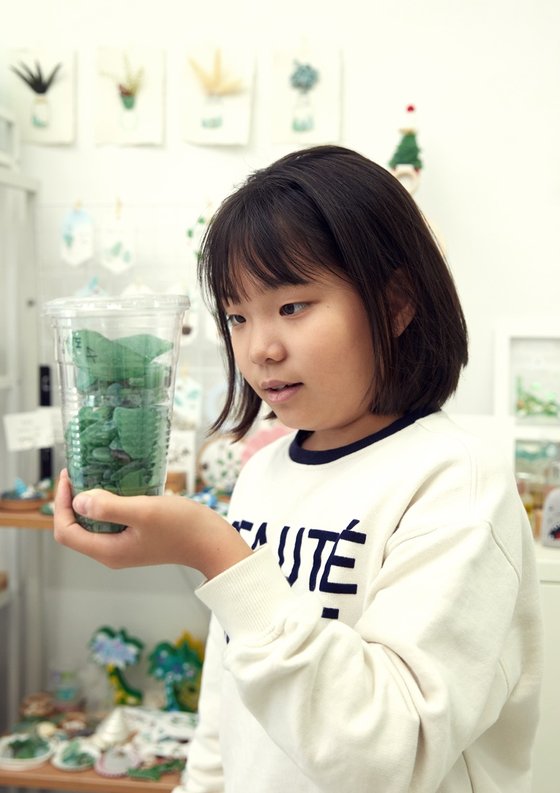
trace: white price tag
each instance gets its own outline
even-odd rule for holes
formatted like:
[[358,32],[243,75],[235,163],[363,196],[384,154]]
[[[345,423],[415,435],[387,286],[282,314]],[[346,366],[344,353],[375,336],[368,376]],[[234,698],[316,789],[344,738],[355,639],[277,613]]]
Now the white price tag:
[[50,422],[51,422],[54,440],[54,444],[64,443],[64,435],[62,419],[62,412],[60,406],[45,406],[38,408],[38,411],[43,412],[47,415]]
[[3,417],[8,451],[23,451],[33,449],[47,448],[53,446],[54,440],[53,422],[50,412],[40,409],[28,412],[13,414],[7,414]]

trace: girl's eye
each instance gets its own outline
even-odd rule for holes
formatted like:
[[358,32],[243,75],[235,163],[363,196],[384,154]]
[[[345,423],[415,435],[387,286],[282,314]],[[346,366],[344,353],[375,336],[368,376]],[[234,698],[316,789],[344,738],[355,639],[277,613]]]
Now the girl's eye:
[[245,320],[243,316],[235,314],[231,314],[226,317],[227,324],[232,327],[239,325],[245,322]]
[[299,303],[289,303],[282,306],[280,310],[280,314],[284,316],[292,316],[300,312],[306,308],[308,304],[303,302]]

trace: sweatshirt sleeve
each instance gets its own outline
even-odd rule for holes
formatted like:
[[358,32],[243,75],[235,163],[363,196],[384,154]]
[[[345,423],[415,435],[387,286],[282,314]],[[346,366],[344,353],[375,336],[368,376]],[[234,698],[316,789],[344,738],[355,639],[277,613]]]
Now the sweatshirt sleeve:
[[182,785],[178,790],[188,793],[223,793],[224,785],[222,764],[219,741],[220,698],[224,634],[216,619],[212,616],[206,646],[199,705],[199,720],[194,738],[188,750],[187,765],[183,774]]
[[355,625],[322,618],[320,602],[312,592],[297,593],[291,590],[268,546],[198,588],[197,595],[214,612],[230,639],[225,654],[225,666],[233,675],[243,702],[273,740],[324,793],[385,791],[391,793],[435,791],[467,746],[496,720],[519,670],[501,663],[519,589],[518,573],[497,542],[489,523],[457,524],[407,535],[406,529],[392,545],[379,574],[373,577],[363,615]]

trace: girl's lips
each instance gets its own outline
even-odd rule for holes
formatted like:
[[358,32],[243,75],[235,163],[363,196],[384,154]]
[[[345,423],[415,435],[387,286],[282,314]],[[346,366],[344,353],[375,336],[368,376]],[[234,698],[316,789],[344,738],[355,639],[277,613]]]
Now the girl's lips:
[[276,404],[284,402],[291,398],[301,387],[303,383],[291,383],[287,384],[277,384],[265,386],[263,390],[265,391],[267,404]]

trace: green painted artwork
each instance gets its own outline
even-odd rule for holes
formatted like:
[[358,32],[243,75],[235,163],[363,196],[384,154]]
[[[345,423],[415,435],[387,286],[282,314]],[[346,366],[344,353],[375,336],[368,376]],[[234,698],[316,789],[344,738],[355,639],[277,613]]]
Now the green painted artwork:
[[[78,406],[77,413],[67,422],[65,440],[68,468],[74,493],[98,487],[122,495],[153,495],[161,493],[164,483],[170,428],[172,364],[157,359],[172,349],[172,343],[150,334],[139,334],[112,340],[95,331],[85,329],[72,332],[69,340]],[[94,532],[115,532],[124,529],[122,525],[96,521],[76,516],[81,525]]]

